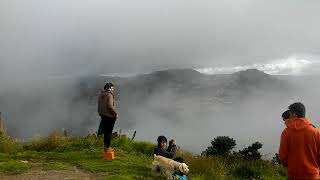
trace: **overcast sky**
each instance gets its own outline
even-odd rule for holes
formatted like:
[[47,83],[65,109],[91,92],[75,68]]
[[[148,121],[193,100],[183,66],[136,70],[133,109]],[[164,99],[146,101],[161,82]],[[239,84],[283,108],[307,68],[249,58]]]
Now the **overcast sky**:
[[[0,0],[0,99],[0,109],[13,131],[34,134],[34,129],[38,128],[50,132],[53,128],[64,126],[65,120],[74,119],[74,124],[84,126],[81,120],[88,120],[86,114],[95,113],[96,105],[91,107],[84,103],[77,103],[74,112],[69,112],[69,103],[65,97],[75,95],[72,88],[68,89],[64,83],[70,84],[69,79],[63,83],[51,81],[52,79],[90,75],[129,75],[173,68],[193,68],[201,72],[210,74],[221,73],[230,73],[251,68],[256,68],[271,74],[289,74],[294,75],[319,74],[320,64],[320,45],[319,0],[174,0],[29,0],[25,1],[13,0]],[[283,125],[280,115],[292,101],[280,99],[277,103],[255,104],[261,101],[261,97],[251,98],[247,106],[238,108],[251,116],[252,121],[261,116],[265,117],[255,124],[266,121],[265,109],[278,109],[269,114],[273,121],[261,129],[253,127],[247,118],[241,125],[248,128],[233,129],[229,127],[236,120],[244,120],[235,118],[223,124],[226,128],[216,125],[217,121],[210,121],[215,115],[208,114],[208,125],[204,129],[207,137],[211,138],[212,127],[216,128],[215,134],[229,132],[231,136],[237,137],[244,142],[248,141],[247,133],[250,132],[264,142],[268,150],[278,148],[273,136],[280,137],[280,129]],[[310,82],[306,88],[313,87],[309,92],[301,90],[302,94],[296,98],[305,102],[311,114],[317,126],[319,101],[314,96],[318,91],[314,87],[320,83]],[[144,125],[137,124],[138,128],[157,134],[155,130],[146,126],[155,124],[149,117],[154,117],[153,111],[140,114],[147,118],[142,121]],[[191,133],[180,133],[176,136],[187,149]],[[162,126],[172,134],[176,131],[175,127]],[[160,97],[149,100],[153,103],[165,98]],[[190,128],[202,128],[200,123]],[[96,128],[98,117],[92,121]],[[209,140],[204,138],[203,148]],[[192,115],[197,115],[192,111],[186,111]],[[196,118],[190,118],[190,123]],[[250,111],[254,107],[254,114]],[[236,112],[234,118],[239,116]],[[162,124],[162,120],[156,123]]]
[[[159,1],[147,0],[110,0],[106,1],[80,0],[30,0],[26,1],[8,0],[0,0],[0,77],[21,73],[26,77],[69,76],[88,74],[125,74],[147,72],[155,70],[171,68],[192,68],[204,70],[208,73],[216,73],[215,68],[229,68],[235,66],[256,67],[280,60],[294,58],[301,62],[303,67],[313,67],[312,72],[316,72],[317,68],[309,64],[317,63],[320,52],[320,24],[318,24],[320,1],[314,0],[305,1],[291,0],[267,0],[223,0],[219,1],[211,0],[180,0],[163,0]],[[211,71],[202,68],[214,68]]]

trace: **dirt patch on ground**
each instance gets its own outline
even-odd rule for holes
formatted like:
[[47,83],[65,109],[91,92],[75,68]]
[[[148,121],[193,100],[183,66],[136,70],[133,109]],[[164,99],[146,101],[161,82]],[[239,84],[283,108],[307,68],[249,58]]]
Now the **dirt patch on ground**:
[[4,175],[0,175],[0,179],[3,180],[85,180],[98,179],[98,180],[107,175],[108,174],[96,174],[88,172],[75,168],[72,170],[50,170],[46,171],[39,169],[33,169],[25,173],[17,175],[10,175],[12,176]]

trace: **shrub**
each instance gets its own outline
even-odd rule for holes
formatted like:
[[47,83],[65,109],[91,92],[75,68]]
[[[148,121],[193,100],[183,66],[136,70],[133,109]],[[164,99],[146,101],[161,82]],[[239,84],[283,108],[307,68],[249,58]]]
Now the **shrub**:
[[209,157],[197,156],[190,159],[189,159],[186,161],[189,166],[189,168],[191,171],[190,173],[196,174],[200,174],[208,179],[218,179],[223,177],[226,176],[227,172],[227,168],[224,163],[221,157],[213,157],[215,156]]
[[211,142],[211,146],[206,149],[204,153],[205,155],[210,156],[217,156],[226,155],[230,154],[230,152],[236,145],[236,141],[233,139],[227,136],[218,136],[212,141]]
[[236,168],[232,171],[233,176],[245,179],[260,179],[262,174],[261,170],[257,169],[256,169],[253,167],[245,163],[244,164]]
[[13,139],[7,135],[5,131],[1,130],[0,131],[0,153],[14,153],[20,151],[22,148],[21,144],[18,141],[18,140]]
[[103,147],[103,137],[101,136],[89,135],[85,137],[74,137],[69,139],[69,144],[65,149],[65,150],[72,151],[78,151],[85,150],[94,151],[95,149],[99,149]]
[[279,157],[279,155],[277,152],[273,158],[272,158],[271,162],[275,164],[281,164]]
[[262,148],[262,143],[258,142],[256,142],[254,143],[250,146],[239,151],[240,154],[244,156],[247,160],[257,160],[261,159],[262,156],[258,150]]
[[30,143],[24,146],[24,149],[34,151],[39,151],[37,152],[44,151],[61,150],[67,145],[68,141],[67,137],[59,133],[55,132],[54,132],[49,135],[49,136],[45,138],[39,137],[34,137],[33,141]]

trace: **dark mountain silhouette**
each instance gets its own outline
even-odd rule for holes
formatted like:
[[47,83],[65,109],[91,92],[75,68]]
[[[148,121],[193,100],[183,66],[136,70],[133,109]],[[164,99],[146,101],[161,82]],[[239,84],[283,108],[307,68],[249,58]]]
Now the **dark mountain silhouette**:
[[[79,92],[77,97],[77,101],[87,101],[95,106],[97,97],[100,91],[106,82],[113,82],[116,87],[116,93],[118,100],[118,104],[122,118],[131,120],[131,126],[136,121],[131,113],[133,110],[136,114],[141,109],[148,107],[150,111],[156,115],[163,116],[169,119],[174,119],[175,112],[186,108],[212,108],[229,107],[241,104],[247,97],[262,97],[271,96],[275,98],[282,97],[288,97],[292,95],[288,91],[291,85],[285,81],[255,69],[250,69],[245,71],[241,71],[233,74],[219,75],[207,75],[191,69],[173,69],[169,70],[159,71],[148,74],[139,75],[132,77],[123,78],[119,77],[104,76],[94,77],[87,77],[80,80],[77,88]],[[123,126],[130,126],[127,122]]]
[[281,80],[274,76],[269,75],[261,71],[254,69],[239,72],[227,75],[206,75],[191,69],[177,69],[173,70],[158,71],[148,74],[140,75],[133,77],[126,78],[114,77],[88,77],[80,80],[78,85],[79,95],[80,98],[85,98],[89,97],[94,98],[106,82],[112,82],[116,85],[117,93],[121,100],[122,104],[126,104],[128,100],[137,100],[141,101],[156,93],[161,93],[165,91],[170,91],[181,98],[191,97],[195,98],[204,99],[204,97],[231,98],[236,101],[237,98],[244,97],[247,95],[252,95],[249,93],[270,93],[287,91],[290,86],[287,82]]
[[[90,76],[73,79],[49,81],[46,85],[40,84],[29,90],[27,89],[11,91],[0,96],[0,106],[2,111],[5,112],[6,119],[11,119],[8,123],[8,129],[16,135],[20,136],[20,131],[17,124],[23,120],[29,121],[28,132],[31,136],[36,132],[48,132],[50,128],[55,129],[62,128],[72,129],[72,132],[78,133],[87,132],[88,127],[92,127],[98,120],[96,109],[97,103],[97,97],[106,82],[114,82],[116,89],[117,105],[123,120],[119,121],[121,128],[130,128],[138,121],[142,119],[147,119],[154,122],[156,118],[178,123],[182,123],[184,118],[180,114],[196,112],[199,113],[212,113],[219,114],[221,109],[230,109],[232,112],[234,108],[243,106],[248,99],[253,98],[258,99],[263,98],[276,99],[292,97],[295,93],[288,90],[293,89],[288,77],[284,78],[269,75],[254,69],[238,72],[233,74],[215,75],[207,75],[191,69],[172,69],[129,77],[97,76]],[[46,122],[42,122],[42,118],[54,117]],[[143,113],[148,113],[150,117],[144,117]],[[38,125],[44,127],[39,129]],[[37,127],[31,124],[37,124]],[[27,132],[22,131],[23,134]]]

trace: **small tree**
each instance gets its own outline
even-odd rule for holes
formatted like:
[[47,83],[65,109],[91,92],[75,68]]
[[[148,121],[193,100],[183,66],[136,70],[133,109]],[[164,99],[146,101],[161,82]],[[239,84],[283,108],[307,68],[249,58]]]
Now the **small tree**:
[[262,148],[262,143],[258,142],[256,142],[254,143],[250,146],[239,151],[240,154],[245,156],[247,159],[252,160],[256,160],[261,159],[262,156],[258,150]]
[[279,154],[277,153],[274,154],[276,155],[272,158],[271,162],[275,164],[281,164],[279,157]]
[[230,154],[231,150],[236,146],[236,141],[233,139],[227,136],[218,136],[212,141],[211,142],[211,146],[207,148],[204,154],[208,156],[219,156],[226,155]]

